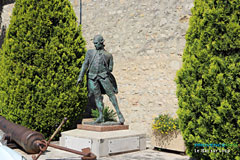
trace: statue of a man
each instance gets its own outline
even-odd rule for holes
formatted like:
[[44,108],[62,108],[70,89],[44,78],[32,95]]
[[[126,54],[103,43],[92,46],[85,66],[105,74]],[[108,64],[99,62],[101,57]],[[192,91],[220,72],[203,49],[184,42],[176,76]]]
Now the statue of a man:
[[96,104],[99,111],[99,116],[96,120],[95,123],[99,123],[104,122],[103,111],[104,106],[103,102],[103,98],[102,94],[107,94],[111,102],[115,108],[120,123],[123,124],[125,120],[122,114],[119,109],[118,103],[115,94],[118,93],[117,85],[114,77],[111,73],[113,69],[113,58],[111,54],[107,52],[104,48],[104,40],[102,36],[100,35],[96,35],[93,40],[96,49],[88,50],[86,54],[84,62],[82,66],[81,71],[78,78],[77,83],[78,84],[82,82],[85,73],[87,70],[88,88],[88,96],[94,95]]

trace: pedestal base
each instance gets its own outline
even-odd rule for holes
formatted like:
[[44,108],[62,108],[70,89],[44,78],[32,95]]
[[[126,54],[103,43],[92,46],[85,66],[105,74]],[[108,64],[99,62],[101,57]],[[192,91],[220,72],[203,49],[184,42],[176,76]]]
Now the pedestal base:
[[67,132],[62,132],[62,135],[60,139],[60,145],[66,147],[81,151],[80,150],[88,147],[90,148],[92,153],[94,153],[97,157],[97,158],[123,152],[126,152],[138,150],[145,150],[146,148],[146,136],[144,133],[140,133],[136,131],[128,130],[109,131],[107,132],[85,131],[87,130],[74,129],[76,130],[65,131]]

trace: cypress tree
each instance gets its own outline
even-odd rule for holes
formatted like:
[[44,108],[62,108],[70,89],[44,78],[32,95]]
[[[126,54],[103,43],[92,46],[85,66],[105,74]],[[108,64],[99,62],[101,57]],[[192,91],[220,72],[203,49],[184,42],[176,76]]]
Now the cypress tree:
[[70,129],[80,119],[87,101],[87,91],[86,87],[76,87],[77,78],[86,51],[85,46],[85,42],[82,36],[81,29],[77,25],[76,16],[70,3],[68,0],[16,0],[11,19],[4,42],[1,55],[0,76],[0,114],[9,120],[40,132],[49,137],[55,130],[55,125],[60,123],[64,116],[69,120],[64,124],[64,129]]
[[[177,86],[177,93],[179,104],[178,115],[180,119],[180,126],[187,148],[187,153],[192,156],[198,159],[210,159],[229,160],[240,159],[239,155],[240,123],[240,0],[195,0],[192,10],[192,16],[190,20],[189,28],[186,35],[186,45],[183,56],[183,67],[178,71],[176,80]],[[202,149],[209,150],[205,153]],[[231,151],[228,153],[219,151]],[[199,148],[199,152],[195,151]],[[211,152],[211,150],[217,152]]]

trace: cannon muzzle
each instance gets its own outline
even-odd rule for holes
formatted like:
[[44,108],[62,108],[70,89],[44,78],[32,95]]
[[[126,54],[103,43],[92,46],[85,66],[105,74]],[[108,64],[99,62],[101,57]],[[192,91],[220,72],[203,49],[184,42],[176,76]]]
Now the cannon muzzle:
[[14,141],[20,146],[28,153],[33,153],[35,154],[40,152],[39,144],[39,140],[40,141],[44,140],[44,136],[40,133],[27,128],[17,124],[11,122],[5,119],[4,117],[0,116],[0,128],[6,135],[10,136],[10,139]]

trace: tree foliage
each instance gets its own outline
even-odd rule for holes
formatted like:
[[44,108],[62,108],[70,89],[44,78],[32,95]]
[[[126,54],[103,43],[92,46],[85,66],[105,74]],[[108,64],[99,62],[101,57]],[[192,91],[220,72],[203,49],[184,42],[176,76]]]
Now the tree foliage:
[[[186,37],[186,45],[183,56],[183,67],[178,71],[176,80],[177,86],[177,94],[179,102],[179,106],[178,115],[180,119],[180,126],[187,148],[187,153],[192,156],[198,159],[212,159],[227,160],[240,159],[239,154],[239,148],[235,144],[239,145],[240,133],[240,45],[240,0],[195,0],[188,31]],[[231,146],[219,147],[197,147],[193,145],[197,143],[204,144],[226,144]],[[195,149],[206,149],[210,151],[197,153]],[[218,152],[222,150],[229,150],[230,153]],[[217,153],[210,152],[217,149]]]
[[76,17],[72,7],[68,0],[17,0],[15,5],[4,43],[2,47],[2,51],[0,57],[1,62],[0,69],[0,114],[6,117],[7,119],[43,133],[47,138],[54,132],[56,124],[60,123],[64,116],[69,118],[63,129],[71,128],[82,115],[87,101],[87,91],[86,87],[79,88],[75,86],[79,71],[84,59],[84,55],[86,51],[85,46],[85,42],[82,36],[81,29],[77,26]]

